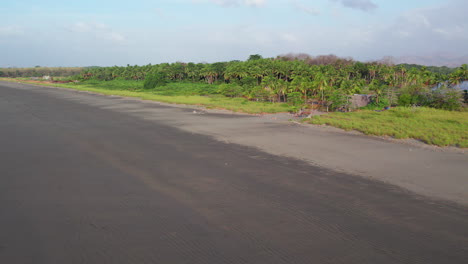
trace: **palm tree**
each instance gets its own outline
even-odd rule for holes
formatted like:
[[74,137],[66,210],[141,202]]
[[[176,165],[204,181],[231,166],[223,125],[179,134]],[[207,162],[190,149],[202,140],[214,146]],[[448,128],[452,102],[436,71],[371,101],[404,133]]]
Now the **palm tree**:
[[271,96],[271,95],[276,94],[276,91],[278,90],[279,82],[279,81],[275,76],[271,75],[267,75],[269,76],[265,76],[262,81],[262,85],[264,89],[270,92],[270,98]]
[[321,96],[322,104],[325,100],[325,91],[329,86],[329,81],[327,77],[324,73],[320,72],[317,72],[315,76],[314,75],[313,86],[315,86],[321,94]]
[[291,83],[291,87],[295,87],[294,91],[298,91],[302,93],[304,98],[304,102],[307,103],[307,94],[310,88],[314,86],[313,85],[312,81],[309,77],[296,75],[294,75],[292,76],[293,80]]
[[464,81],[468,80],[468,66],[467,64],[463,64],[462,66],[450,75],[449,79],[450,83],[454,86],[458,86],[459,85]]
[[382,94],[384,89],[384,85],[383,85],[377,80],[375,79],[370,83],[369,88],[372,92],[373,91],[376,97],[376,103],[379,104],[380,97]]

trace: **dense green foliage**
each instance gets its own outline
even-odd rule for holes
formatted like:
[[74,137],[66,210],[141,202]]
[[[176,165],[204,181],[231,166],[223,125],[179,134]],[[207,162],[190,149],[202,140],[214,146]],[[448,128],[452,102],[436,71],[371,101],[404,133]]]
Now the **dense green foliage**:
[[161,72],[156,72],[156,73],[149,75],[145,78],[144,87],[146,89],[153,89],[163,87],[167,84],[167,80],[165,75]]
[[204,83],[168,83],[167,85],[155,87],[153,90],[153,92],[160,95],[175,96],[183,96],[198,95],[202,96],[213,95],[217,94],[218,85],[211,85]]
[[445,66],[437,67],[439,66],[426,66],[414,64],[399,64],[409,70],[412,68],[420,69],[424,67],[426,67],[428,71],[435,73],[448,75],[456,71],[458,69],[454,68],[450,68]]
[[441,110],[421,107],[415,108],[411,107],[407,108],[399,107],[386,111],[378,112],[370,110],[364,110],[351,113],[334,113],[327,115],[317,116],[311,119],[310,123],[315,124],[330,125],[342,128],[346,130],[357,130],[366,134],[382,136],[390,136],[400,139],[411,138],[418,139],[426,143],[442,146],[456,146],[464,148],[468,148],[468,112],[458,112]]
[[466,65],[454,70],[449,74],[444,74],[445,70],[429,67],[410,67],[406,65],[388,65],[380,63],[362,63],[330,55],[313,58],[309,56],[268,58],[263,58],[259,55],[251,55],[247,61],[237,61],[210,63],[164,63],[156,65],[94,68],[85,69],[79,77],[82,81],[97,80],[105,81],[114,80],[131,80],[144,82],[145,89],[168,95],[214,95],[219,94],[229,97],[241,97],[254,101],[287,102],[296,105],[320,106],[324,109],[336,110],[349,109],[349,96],[355,94],[374,94],[374,107],[382,107],[386,104],[391,105],[415,105],[454,110],[462,107],[463,97],[461,92],[453,87],[468,79],[468,70]]
[[79,74],[85,68],[79,67],[43,67],[37,66],[33,68],[0,68],[0,77],[14,78],[29,77],[41,77],[46,75],[56,77],[68,77]]
[[[191,105],[201,105],[210,108],[226,109],[232,111],[256,114],[267,113],[289,112],[293,110],[293,107],[285,103],[256,102],[243,98],[228,98],[221,95],[212,95],[208,96],[192,95],[194,90],[198,90],[200,94],[207,93],[207,89],[217,88],[217,85],[210,85],[202,83],[194,84],[170,83],[166,85],[164,90],[146,90],[143,86],[143,82],[139,82],[131,80],[113,80],[109,81],[89,80],[85,82],[73,83],[37,83],[41,85],[60,87],[93,92],[108,95],[131,97],[168,103],[184,104]],[[0,78],[0,80],[30,82],[30,80],[22,79],[14,79]],[[213,89],[209,91],[214,93]],[[170,92],[172,89],[173,93]]]
[[[46,75],[57,77],[74,75],[69,80],[79,80],[79,83],[46,84],[112,95],[127,96],[170,103],[201,105],[211,108],[219,108],[250,113],[271,113],[296,111],[306,108],[317,108],[334,111],[349,111],[351,104],[351,96],[355,94],[372,94],[372,101],[364,110],[352,113],[336,113],[315,118],[311,122],[317,124],[326,124],[348,129],[355,129],[368,134],[392,136],[398,138],[415,138],[430,144],[445,146],[449,145],[467,147],[468,113],[465,107],[468,102],[468,93],[459,89],[460,84],[468,80],[468,65],[453,69],[442,67],[428,67],[417,65],[391,65],[377,62],[363,63],[331,55],[314,57],[305,54],[280,56],[276,58],[264,58],[256,53],[244,61],[237,61],[210,63],[165,63],[153,65],[117,67],[55,68],[0,69],[0,77],[28,78]],[[401,106],[387,111],[380,112],[384,107]],[[458,112],[444,110],[464,110]]]

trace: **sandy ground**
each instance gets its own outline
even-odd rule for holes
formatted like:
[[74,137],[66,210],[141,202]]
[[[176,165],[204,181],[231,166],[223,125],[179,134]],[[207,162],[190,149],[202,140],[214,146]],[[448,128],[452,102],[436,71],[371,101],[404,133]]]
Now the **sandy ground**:
[[[366,136],[356,132],[346,132],[336,128],[301,124],[290,120],[298,119],[287,113],[271,115],[251,115],[235,113],[223,110],[208,110],[201,107],[168,104],[114,96],[89,96],[90,93],[76,91],[66,92],[59,88],[43,88],[42,92],[67,100],[70,100],[128,114],[146,120],[161,122],[188,132],[212,136],[220,141],[253,147],[272,154],[300,159],[315,165],[396,185],[415,193],[436,199],[442,199],[468,205],[468,157],[463,149],[434,147],[412,140],[395,140]],[[102,97],[113,98],[113,100],[102,100]],[[153,106],[166,106],[162,108]]]

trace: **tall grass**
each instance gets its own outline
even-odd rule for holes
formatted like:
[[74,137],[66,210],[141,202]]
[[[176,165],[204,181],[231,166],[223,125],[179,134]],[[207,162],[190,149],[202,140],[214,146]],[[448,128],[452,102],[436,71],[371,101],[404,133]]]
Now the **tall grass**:
[[455,146],[464,148],[468,148],[468,112],[461,112],[440,110],[431,108],[414,108],[398,107],[387,111],[379,112],[368,110],[346,113],[333,113],[326,115],[313,117],[309,122],[313,124],[329,125],[341,128],[347,130],[357,130],[369,135],[390,136],[399,139],[403,139],[410,138],[420,140],[426,143],[441,146]]
[[181,95],[185,96],[192,95],[209,95],[218,94],[217,90],[219,85],[203,83],[184,83],[177,82],[173,83],[169,83],[164,86],[155,88],[153,91],[158,94],[163,95],[167,95],[174,96]]
[[76,87],[87,88],[99,88],[109,90],[124,90],[135,91],[142,90],[144,82],[143,81],[139,81],[119,79],[119,80],[106,81],[92,80],[88,80],[84,82],[66,84],[64,85],[70,88]]

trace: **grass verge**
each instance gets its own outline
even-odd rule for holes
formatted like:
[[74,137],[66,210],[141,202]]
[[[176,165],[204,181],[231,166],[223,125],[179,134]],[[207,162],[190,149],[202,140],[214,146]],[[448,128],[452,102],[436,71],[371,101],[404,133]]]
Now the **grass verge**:
[[195,95],[166,95],[160,94],[156,91],[152,91],[142,90],[143,86],[143,82],[127,81],[92,82],[72,83],[50,83],[34,82],[23,79],[0,78],[0,80],[26,83],[47,86],[66,88],[83,91],[88,91],[106,95],[112,95],[128,97],[133,97],[141,99],[176,104],[199,105],[214,109],[224,109],[236,112],[250,113],[252,114],[271,113],[288,112],[293,109],[290,105],[283,103],[257,102],[248,100],[244,98],[230,98],[219,95],[211,95],[207,96]]
[[369,110],[365,110],[348,113],[333,113],[326,115],[316,116],[306,122],[313,124],[328,125],[348,130],[357,130],[369,135],[386,136],[390,136],[399,139],[405,139],[410,138],[420,140],[428,144],[440,146],[454,146],[464,148],[468,148],[468,112],[460,112],[440,110],[431,108],[414,108],[399,107],[386,111],[378,112]]

